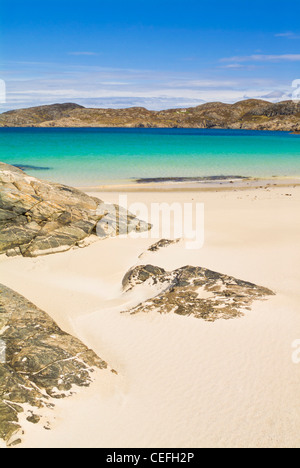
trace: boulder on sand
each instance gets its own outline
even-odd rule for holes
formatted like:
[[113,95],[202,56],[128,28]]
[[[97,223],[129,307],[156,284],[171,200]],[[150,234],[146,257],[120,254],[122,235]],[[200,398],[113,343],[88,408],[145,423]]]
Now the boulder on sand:
[[[141,232],[151,229],[148,224],[139,220],[125,210],[111,204],[114,209],[110,211],[109,207],[98,199],[87,195],[79,190],[63,185],[42,181],[28,175],[18,168],[0,162],[0,254],[5,253],[10,256],[19,255],[26,257],[33,257],[66,251],[72,247],[78,245],[92,234],[97,234],[102,239],[111,236],[127,233],[133,230]],[[112,211],[117,212],[117,221],[112,223],[111,216]]]

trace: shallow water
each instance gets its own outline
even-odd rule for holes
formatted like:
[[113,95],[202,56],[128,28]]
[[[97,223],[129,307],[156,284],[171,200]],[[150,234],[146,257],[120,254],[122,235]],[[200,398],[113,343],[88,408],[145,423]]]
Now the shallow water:
[[0,128],[0,161],[21,166],[30,174],[40,178],[79,186],[109,184],[119,183],[137,178],[180,177],[201,177],[221,175],[235,175],[260,177],[283,176],[300,176],[300,136],[282,132],[269,132],[236,130],[190,129],[112,129],[108,128],[94,129],[61,129],[23,128],[16,129]]

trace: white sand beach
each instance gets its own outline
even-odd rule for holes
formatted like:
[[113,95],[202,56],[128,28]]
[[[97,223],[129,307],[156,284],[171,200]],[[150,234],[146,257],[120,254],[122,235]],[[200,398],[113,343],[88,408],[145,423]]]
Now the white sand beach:
[[[142,202],[149,206],[154,202],[205,203],[205,245],[199,250],[186,250],[184,240],[155,253],[149,252],[139,258],[158,238],[117,238],[95,242],[85,248],[33,259],[0,257],[0,282],[20,293],[44,310],[66,331],[75,335],[91,348],[117,372],[103,371],[96,372],[95,381],[88,389],[82,389],[71,398],[56,401],[56,408],[48,413],[51,430],[24,421],[25,436],[21,448],[58,447],[186,447],[297,447],[300,443],[300,366],[292,362],[293,344],[300,336],[300,216],[300,186],[281,187],[270,186],[266,188],[200,191],[130,191],[127,202]],[[244,317],[210,323],[192,317],[184,317],[173,314],[161,315],[156,313],[131,315],[121,312],[153,295],[153,291],[140,288],[137,292],[122,294],[122,279],[130,267],[139,264],[152,264],[170,270],[187,265],[201,266],[270,288],[277,295],[264,301],[257,301]],[[119,203],[119,194],[110,190],[92,194],[108,202]]]

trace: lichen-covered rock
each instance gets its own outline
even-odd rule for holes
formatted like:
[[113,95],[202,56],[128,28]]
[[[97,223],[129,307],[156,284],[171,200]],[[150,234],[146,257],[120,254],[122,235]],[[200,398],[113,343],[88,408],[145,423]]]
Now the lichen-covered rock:
[[192,316],[209,321],[214,321],[218,319],[229,319],[242,316],[245,310],[249,309],[254,300],[260,300],[275,294],[270,290],[263,287],[203,268],[187,266],[169,273],[162,268],[151,265],[133,267],[123,278],[123,286],[125,293],[144,283],[155,286],[155,290],[160,289],[159,294],[130,310],[130,314],[155,311],[161,313],[173,313],[184,316]]
[[50,317],[25,298],[4,286],[0,284],[0,340],[2,349],[0,363],[0,438],[9,443],[11,437],[20,430],[19,414],[24,412],[24,404],[32,408],[27,420],[34,423],[39,422],[39,416],[34,412],[47,405],[52,405],[55,398],[62,398],[67,396],[74,385],[81,387],[90,385],[92,378],[92,374],[96,368],[101,369],[107,369],[107,364],[77,339],[62,331]]
[[[21,255],[25,257],[32,257],[65,251],[79,244],[90,235],[95,234],[102,238],[132,231],[144,231],[150,228],[148,224],[136,219],[133,215],[120,208],[105,204],[101,200],[91,197],[80,191],[63,185],[43,181],[27,176],[22,170],[0,162],[0,253],[5,253],[10,256]],[[114,208],[119,209],[117,222],[112,224],[109,217]],[[109,224],[110,230],[106,229]]]

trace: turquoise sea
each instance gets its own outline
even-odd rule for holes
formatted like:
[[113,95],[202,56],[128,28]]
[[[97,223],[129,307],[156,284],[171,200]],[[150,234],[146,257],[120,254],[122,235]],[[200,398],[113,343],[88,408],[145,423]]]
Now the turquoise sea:
[[263,177],[278,176],[300,176],[300,136],[282,132],[271,132],[228,130],[162,129],[38,129],[31,128],[20,129],[0,128],[0,161],[11,164],[35,167],[25,171],[37,177],[77,186],[111,184],[130,181],[134,178],[183,177],[193,177],[231,175]]

